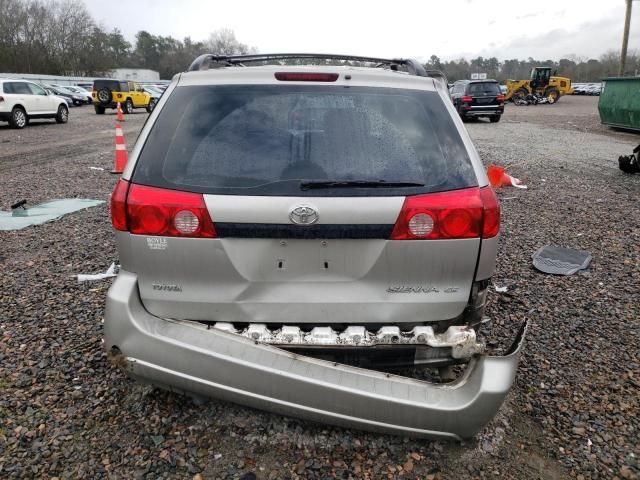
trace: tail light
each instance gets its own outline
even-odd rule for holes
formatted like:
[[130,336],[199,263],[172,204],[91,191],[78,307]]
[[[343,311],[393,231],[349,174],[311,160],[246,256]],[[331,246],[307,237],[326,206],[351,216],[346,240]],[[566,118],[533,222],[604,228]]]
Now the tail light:
[[502,101],[503,103],[505,98],[504,95],[500,94],[501,95],[497,95],[496,98],[497,101],[502,103]]
[[496,236],[499,231],[500,210],[497,197],[490,187],[474,188],[438,193],[406,197],[390,238],[394,240],[425,240],[479,238],[490,238]]
[[133,184],[120,180],[116,186],[111,198],[111,208],[112,222],[115,229],[141,235],[181,237],[213,238],[217,235],[202,194],[169,190]]
[[3,102],[4,100],[3,96],[0,96],[0,102]]
[[126,201],[129,185],[127,181],[120,179],[116,185],[111,197],[111,215],[112,223],[115,229],[121,231],[127,231]]
[[316,73],[294,72],[275,72],[275,78],[280,81],[298,81],[321,82],[335,82],[338,78],[339,75],[335,73]]
[[498,198],[494,190],[490,187],[485,187],[480,189],[480,196],[482,200],[484,212],[483,219],[483,231],[482,238],[491,238],[498,235],[500,228],[500,206]]
[[473,97],[468,95],[466,95],[461,97],[461,101],[464,103],[472,103],[473,101]]

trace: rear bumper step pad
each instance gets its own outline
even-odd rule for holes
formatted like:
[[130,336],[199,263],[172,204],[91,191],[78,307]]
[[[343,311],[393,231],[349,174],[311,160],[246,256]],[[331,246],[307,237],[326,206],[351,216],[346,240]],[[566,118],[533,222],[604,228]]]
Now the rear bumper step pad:
[[122,271],[108,292],[105,326],[105,343],[107,348],[118,347],[125,357],[128,371],[131,376],[177,392],[209,396],[283,414],[331,424],[380,432],[424,437],[469,438],[481,429],[499,409],[513,382],[526,329],[525,323],[508,354],[502,357],[478,356],[472,358],[464,374],[453,383],[436,384],[298,355],[236,334],[187,322],[160,319],[148,313],[140,302],[136,275]]

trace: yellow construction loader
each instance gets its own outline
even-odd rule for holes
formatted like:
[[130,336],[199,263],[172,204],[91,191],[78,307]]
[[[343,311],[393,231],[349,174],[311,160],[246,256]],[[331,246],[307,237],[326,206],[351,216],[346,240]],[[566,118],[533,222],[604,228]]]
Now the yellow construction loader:
[[570,79],[565,77],[551,76],[551,67],[536,67],[531,70],[530,80],[506,80],[507,91],[505,97],[505,101],[511,100],[515,102],[519,100],[523,100],[530,95],[535,95],[539,97],[545,97],[548,103],[554,103],[558,101],[561,96],[573,93]]

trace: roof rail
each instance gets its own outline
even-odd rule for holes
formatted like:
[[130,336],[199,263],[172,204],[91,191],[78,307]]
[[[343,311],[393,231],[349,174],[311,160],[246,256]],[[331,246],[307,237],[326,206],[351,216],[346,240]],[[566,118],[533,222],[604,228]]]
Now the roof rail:
[[343,55],[301,53],[283,53],[281,54],[264,54],[230,55],[203,54],[196,58],[191,64],[187,71],[194,71],[207,70],[212,67],[215,68],[235,66],[246,66],[247,63],[260,62],[295,59],[306,59],[352,61],[374,63],[376,67],[386,67],[395,71],[401,66],[405,67],[408,73],[412,75],[443,79],[446,84],[446,78],[442,72],[435,70],[425,70],[424,66],[416,60],[410,59],[387,59],[361,56]]

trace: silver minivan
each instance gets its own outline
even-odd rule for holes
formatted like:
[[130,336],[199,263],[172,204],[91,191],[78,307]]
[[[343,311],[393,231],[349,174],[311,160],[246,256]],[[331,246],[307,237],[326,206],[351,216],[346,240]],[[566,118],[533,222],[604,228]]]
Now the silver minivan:
[[[488,282],[494,270],[501,211],[477,153],[448,96],[446,78],[414,61],[301,54],[230,56],[204,55],[195,60],[187,72],[176,76],[144,126],[110,201],[122,269],[108,293],[105,321],[105,343],[133,377],[178,392],[196,396],[209,396],[316,421],[375,431],[433,437],[467,438],[475,434],[498,410],[512,384],[525,331],[524,324],[506,356],[487,356],[481,332]],[[431,381],[397,374],[418,367],[440,372]]]

